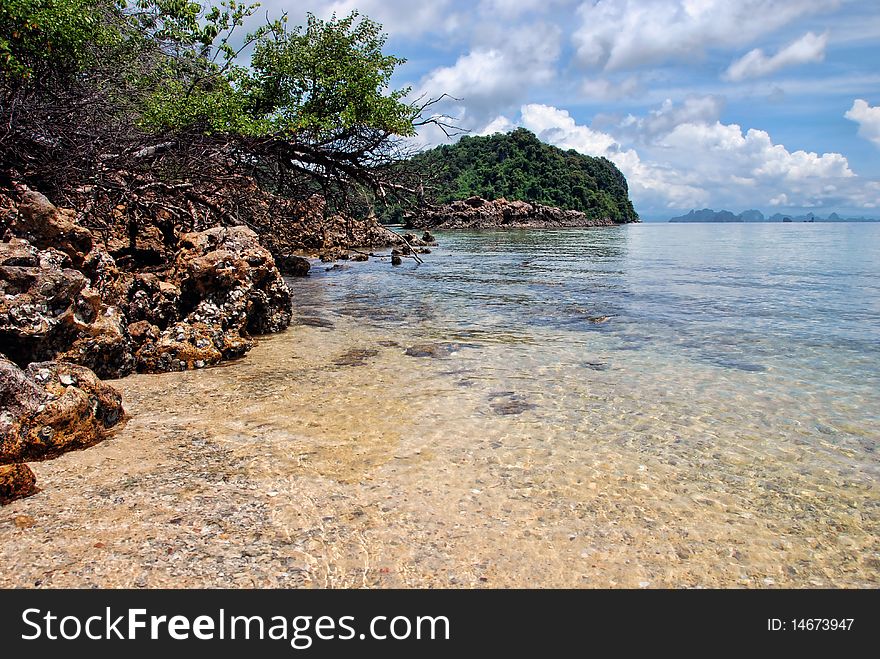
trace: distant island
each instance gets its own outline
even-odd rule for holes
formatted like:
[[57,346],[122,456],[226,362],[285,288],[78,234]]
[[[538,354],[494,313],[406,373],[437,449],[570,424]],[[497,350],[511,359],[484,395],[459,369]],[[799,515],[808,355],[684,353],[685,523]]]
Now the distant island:
[[[527,202],[551,225],[567,224],[576,226],[638,222],[639,218],[629,198],[627,180],[614,163],[603,157],[591,157],[570,149],[566,150],[541,142],[535,134],[522,127],[505,134],[497,133],[490,136],[464,136],[455,144],[440,146],[423,152],[413,157],[409,165],[433,174],[432,188],[427,195],[432,204],[441,206],[475,199],[510,202]],[[523,208],[503,204],[511,223],[519,225]],[[525,225],[543,225],[532,217]],[[468,209],[477,208],[472,200]]]
[[707,208],[700,210],[692,210],[685,215],[671,218],[669,223],[750,223],[773,222],[875,222],[880,221],[878,218],[852,217],[844,218],[836,213],[832,213],[826,217],[822,217],[810,212],[803,215],[786,215],[779,213],[767,217],[759,210],[747,210],[737,215],[727,210],[716,211]]

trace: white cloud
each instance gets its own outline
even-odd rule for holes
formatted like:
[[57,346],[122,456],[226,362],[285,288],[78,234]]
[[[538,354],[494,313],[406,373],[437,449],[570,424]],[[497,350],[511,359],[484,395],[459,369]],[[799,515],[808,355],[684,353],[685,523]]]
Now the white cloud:
[[476,132],[476,134],[481,136],[492,135],[496,133],[506,133],[514,129],[516,126],[511,120],[504,116],[498,116],[487,124],[484,128]]
[[666,160],[679,168],[698,167],[705,184],[728,185],[735,176],[739,182],[752,181],[757,185],[800,188],[798,184],[812,180],[805,190],[820,181],[854,176],[845,157],[837,153],[818,154],[801,150],[790,152],[782,145],[774,143],[766,131],[755,129],[744,131],[738,124],[725,124],[718,121],[712,123],[683,123],[676,127],[659,143],[666,152]]
[[555,6],[573,4],[577,0],[481,0],[479,4],[480,11],[495,18],[515,18],[528,13],[545,13],[553,9]]
[[673,103],[671,99],[665,99],[658,109],[651,110],[645,117],[637,117],[630,114],[620,123],[621,132],[631,140],[646,143],[651,143],[658,137],[669,133],[678,125],[688,123],[703,123],[714,122],[719,118],[724,106],[724,98],[714,95],[689,97],[679,104]]
[[786,67],[824,60],[828,37],[827,33],[820,35],[809,32],[802,37],[786,46],[772,56],[767,56],[762,49],[758,48],[751,51],[731,64],[724,75],[725,79],[736,82],[746,79],[766,76]]
[[[442,31],[447,22],[455,19],[452,0],[435,0],[417,3],[409,0],[304,0],[297,7],[297,12],[311,11],[325,19],[334,13],[338,16],[346,16],[355,10],[382,24],[385,30],[391,33],[396,33],[416,35],[431,31]],[[263,0],[262,6],[277,6],[278,12],[286,10],[290,11],[290,2],[286,0]],[[291,10],[293,23],[302,22],[303,18],[294,15]]]
[[588,0],[577,10],[582,23],[573,35],[579,61],[585,66],[610,70],[632,69],[646,65],[658,65],[671,60],[681,60],[700,55],[708,48],[741,46],[807,15],[836,8],[841,0],[745,0],[734,2],[727,0]]
[[874,143],[875,145],[880,146],[880,106],[870,106],[864,99],[856,99],[849,111],[845,113],[844,117],[853,121],[859,124],[858,134]]
[[490,43],[476,48],[458,58],[454,64],[436,68],[428,73],[417,86],[417,93],[433,97],[444,93],[461,100],[452,104],[446,113],[457,117],[462,128],[476,130],[497,115],[517,106],[526,98],[533,87],[550,83],[556,77],[556,63],[561,49],[561,31],[555,26],[539,23],[500,34]]
[[680,105],[668,103],[642,117],[628,116],[617,128],[624,131],[637,125],[642,135],[651,137],[637,150],[611,133],[580,124],[565,110],[542,104],[522,105],[518,124],[536,133],[542,140],[563,148],[572,148],[587,155],[604,156],[616,163],[627,178],[636,209],[656,212],[664,208],[677,209],[712,205],[736,209],[751,207],[827,207],[833,204],[867,208],[876,203],[876,183],[862,180],[853,173],[846,158],[838,153],[817,153],[800,150],[791,151],[773,141],[766,131],[754,129],[743,130],[738,124],[722,124],[716,117],[720,109],[720,99],[696,98]]
[[581,82],[581,92],[584,97],[591,101],[601,100],[605,101],[612,100],[619,100],[625,98],[637,96],[642,88],[638,79],[634,76],[628,76],[618,83],[613,82],[605,78],[588,79]]

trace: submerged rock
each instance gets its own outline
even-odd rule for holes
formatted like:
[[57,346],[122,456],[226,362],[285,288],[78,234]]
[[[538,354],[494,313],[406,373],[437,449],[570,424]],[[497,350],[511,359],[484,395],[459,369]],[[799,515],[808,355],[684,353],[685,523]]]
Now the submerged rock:
[[337,366],[361,366],[366,364],[367,360],[378,355],[379,350],[371,349],[351,349],[340,355],[332,363]]
[[528,410],[538,407],[529,401],[522,395],[511,392],[500,392],[489,396],[491,409],[497,414],[502,415],[518,415]]
[[712,363],[720,367],[748,372],[758,373],[767,371],[767,367],[757,364],[728,359],[712,359]]
[[284,256],[276,257],[276,263],[283,276],[303,277],[308,275],[311,267],[310,261],[303,257],[289,254]]
[[408,356],[415,357],[440,358],[445,357],[459,350],[461,345],[452,343],[424,343],[411,346],[406,349],[404,354]]
[[596,371],[605,371],[610,369],[610,365],[605,362],[593,361],[591,362],[584,362],[584,366],[589,369]]

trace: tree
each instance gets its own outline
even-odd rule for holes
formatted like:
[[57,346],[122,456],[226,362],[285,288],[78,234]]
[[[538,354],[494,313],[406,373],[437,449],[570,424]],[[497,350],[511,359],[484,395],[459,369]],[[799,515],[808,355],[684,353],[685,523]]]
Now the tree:
[[432,202],[445,203],[475,195],[490,198],[504,197],[511,200],[521,200],[585,212],[608,218],[619,223],[637,221],[638,217],[628,197],[628,186],[623,175],[612,162],[603,157],[591,157],[572,150],[565,151],[543,143],[530,131],[520,128],[506,134],[476,137],[464,136],[456,144],[441,146],[417,155],[413,160],[413,167],[434,171],[434,179],[428,195]]
[[[319,190],[331,201],[330,209],[348,204],[354,189],[373,200],[417,194],[418,180],[400,163],[408,154],[404,140],[427,122],[447,126],[443,117],[425,116],[434,100],[406,101],[409,89],[390,90],[391,75],[404,60],[383,53],[386,38],[378,24],[356,13],[323,21],[309,14],[304,27],[288,27],[286,15],[270,21],[242,39],[234,37],[257,7],[230,0],[215,4],[171,0],[2,0],[0,16],[0,61],[6,61],[0,81],[0,125],[9,128],[0,135],[0,177],[29,183],[56,197],[80,203],[89,218],[109,211],[122,198],[143,217],[156,212],[158,200],[144,200],[143,190],[166,192],[166,210],[178,220],[182,214],[197,215],[189,206],[195,203],[217,221],[231,221],[230,209],[210,204],[199,189],[217,192],[252,179],[268,192],[302,199]],[[248,46],[254,52],[247,66],[239,61]],[[235,213],[240,215],[243,198],[236,199]],[[174,201],[174,189],[186,197]]]

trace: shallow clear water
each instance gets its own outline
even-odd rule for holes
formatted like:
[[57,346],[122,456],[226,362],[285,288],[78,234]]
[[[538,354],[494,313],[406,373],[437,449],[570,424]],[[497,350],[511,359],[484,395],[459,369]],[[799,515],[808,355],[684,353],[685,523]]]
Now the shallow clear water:
[[595,230],[440,234],[441,245],[419,265],[407,260],[400,268],[378,259],[332,269],[317,263],[310,278],[293,280],[295,324],[285,333],[263,339],[245,359],[225,367],[119,381],[134,417],[118,441],[158,439],[172,427],[223,447],[268,496],[264,502],[273,553],[301,557],[317,585],[544,586],[875,586],[880,585],[880,458],[880,224],[648,225]]

